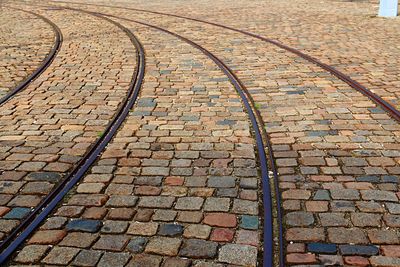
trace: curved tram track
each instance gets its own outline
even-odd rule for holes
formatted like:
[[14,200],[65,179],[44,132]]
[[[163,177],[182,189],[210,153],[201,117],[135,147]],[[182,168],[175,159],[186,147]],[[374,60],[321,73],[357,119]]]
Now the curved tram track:
[[31,74],[18,84],[15,88],[10,91],[0,99],[0,106],[4,104],[19,92],[23,90],[35,79],[42,73],[46,70],[56,56],[61,47],[63,40],[63,36],[61,31],[57,25],[53,22],[47,18],[41,15],[31,11],[26,10],[13,7],[9,7],[12,9],[17,10],[31,14],[39,18],[51,26],[53,31],[55,35],[55,39],[54,44],[52,48],[49,53],[43,61],[41,65]]
[[115,25],[127,34],[136,49],[137,65],[136,70],[130,83],[128,93],[113,119],[108,125],[104,133],[89,150],[77,165],[45,198],[0,244],[0,265],[4,264],[10,256],[21,244],[41,223],[59,203],[69,191],[85,174],[91,165],[95,162],[97,158],[114,136],[128,114],[137,99],[144,78],[145,60],[144,50],[138,39],[125,27],[111,19],[89,12],[85,12],[104,19]]

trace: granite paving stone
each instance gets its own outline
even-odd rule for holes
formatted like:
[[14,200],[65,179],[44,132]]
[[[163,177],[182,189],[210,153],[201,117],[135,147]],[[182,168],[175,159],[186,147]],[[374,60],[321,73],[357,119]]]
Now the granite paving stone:
[[56,247],[52,248],[48,255],[43,259],[43,262],[47,264],[67,265],[71,262],[75,255],[77,255],[79,251],[80,250],[76,248],[60,247]]
[[188,240],[184,240],[183,244],[178,254],[182,257],[188,257],[197,259],[198,258],[214,258],[217,253],[217,243],[215,242],[208,241],[197,239],[186,239]]
[[143,237],[135,237],[131,239],[127,246],[128,251],[129,251],[132,253],[140,253],[144,250],[145,246],[148,241],[148,239]]
[[145,252],[150,253],[169,256],[176,256],[178,253],[178,251],[182,241],[181,240],[177,238],[163,237],[155,237],[151,239],[150,239],[147,245],[146,244]]
[[254,247],[246,245],[228,244],[223,246],[222,246],[221,250],[219,254],[219,259],[221,262],[225,262],[231,264],[252,266],[256,265],[257,259],[257,249]]
[[16,262],[23,263],[34,263],[39,261],[43,256],[49,248],[45,245],[28,245],[19,253],[15,260]]
[[92,266],[96,265],[102,255],[102,252],[98,251],[82,250],[81,250],[75,258],[72,263],[73,264],[77,266]]
[[66,228],[67,231],[76,231],[89,232],[93,233],[98,231],[100,228],[102,224],[102,222],[98,220],[90,220],[82,219],[79,219],[75,220],[71,220],[71,221],[67,223]]

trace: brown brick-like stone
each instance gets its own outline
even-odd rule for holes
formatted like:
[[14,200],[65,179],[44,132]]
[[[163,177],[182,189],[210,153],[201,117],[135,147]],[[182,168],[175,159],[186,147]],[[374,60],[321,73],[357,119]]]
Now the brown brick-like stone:
[[287,230],[286,235],[286,239],[289,241],[322,241],[325,239],[325,235],[323,229],[321,228],[291,228]]
[[379,247],[383,255],[385,256],[392,257],[396,257],[400,258],[400,245],[384,245]]
[[328,238],[330,242],[334,243],[345,244],[349,243],[360,244],[367,244],[368,242],[366,235],[361,229],[357,228],[328,228]]
[[209,213],[211,214],[206,214],[203,221],[204,223],[212,226],[223,227],[235,227],[237,224],[237,219],[235,215],[234,214],[222,213]]
[[310,254],[294,253],[290,253],[292,254],[288,254],[286,257],[287,262],[291,264],[310,264],[315,263],[317,262],[316,258],[314,254]]
[[160,255],[175,256],[179,253],[178,252],[179,248],[181,244],[181,240],[177,238],[161,237],[156,237],[152,239],[151,239],[147,245],[144,252],[158,254]]
[[371,229],[373,230],[368,230],[368,236],[371,242],[375,244],[398,244],[399,240],[399,239],[396,232],[393,230],[389,230]]
[[345,263],[350,265],[353,266],[357,266],[364,267],[369,266],[369,260],[366,258],[359,256],[349,256],[344,258]]
[[62,230],[43,230],[35,233],[29,241],[28,243],[33,244],[55,244],[62,240],[66,234],[66,231]]

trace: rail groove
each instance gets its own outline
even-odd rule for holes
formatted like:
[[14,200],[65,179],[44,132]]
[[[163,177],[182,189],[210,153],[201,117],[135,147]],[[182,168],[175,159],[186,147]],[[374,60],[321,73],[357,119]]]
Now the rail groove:
[[0,106],[5,103],[13,97],[19,92],[23,90],[34,80],[48,68],[51,64],[53,60],[56,56],[61,47],[63,39],[62,33],[58,26],[53,22],[47,18],[41,15],[34,12],[18,8],[12,7],[7,7],[12,9],[17,10],[31,14],[41,19],[52,27],[52,29],[55,35],[55,39],[54,44],[52,48],[49,53],[38,68],[21,82],[13,89],[1,98],[0,99]]
[[50,213],[70,190],[83,176],[111,140],[121,125],[136,101],[144,78],[145,62],[145,56],[143,46],[133,33],[119,23],[106,17],[82,10],[83,12],[105,19],[119,28],[127,34],[136,49],[137,66],[130,83],[128,93],[113,119],[108,125],[104,133],[88,151],[77,165],[46,197],[6,238],[0,245],[0,265],[4,264],[13,252],[20,246]]

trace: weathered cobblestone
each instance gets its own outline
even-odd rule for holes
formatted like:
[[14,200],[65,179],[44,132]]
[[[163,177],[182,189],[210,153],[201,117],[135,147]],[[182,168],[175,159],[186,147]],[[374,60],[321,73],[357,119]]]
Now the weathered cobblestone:
[[73,264],[79,266],[95,266],[96,264],[99,260],[102,255],[103,254],[99,251],[95,251],[81,250],[72,263]]
[[71,262],[73,258],[79,251],[80,250],[75,248],[61,247],[54,247],[50,252],[43,260],[44,263],[50,264],[67,265]]
[[230,264],[255,266],[257,261],[257,249],[251,246],[242,245],[228,244],[222,247],[220,252],[219,259],[221,262],[225,262]]
[[360,244],[366,244],[368,241],[365,234],[361,229],[357,228],[345,229],[347,228],[332,228],[328,229],[328,237],[330,241],[330,242],[334,243],[343,244],[351,243]]
[[40,260],[48,249],[48,246],[42,245],[28,245],[19,253],[15,260],[16,262],[23,263],[34,263]]
[[143,237],[138,237],[131,239],[131,240],[127,246],[127,249],[132,253],[139,253],[143,251],[147,242],[148,242],[148,239]]
[[377,247],[373,246],[369,246],[351,245],[340,245],[339,248],[342,255],[357,255],[370,256],[378,254],[379,251]]
[[93,232],[91,233],[98,231],[100,228],[102,224],[102,222],[101,221],[93,220],[81,220],[77,219],[79,220],[73,220],[69,222],[66,226],[66,230],[70,231],[74,231]]
[[217,251],[217,243],[213,242],[195,239],[188,239],[186,240],[185,240],[181,249],[179,253],[179,255],[183,257],[198,258],[212,258],[216,255]]
[[156,237],[152,239],[151,239],[147,245],[145,251],[145,252],[158,254],[161,255],[176,256],[178,253],[179,248],[181,244],[181,240],[177,239],[178,238],[160,237]]
[[127,253],[121,253],[108,252],[104,253],[97,265],[98,266],[106,267],[119,266],[123,266],[129,261],[130,257],[131,256]]
[[312,214],[311,213],[301,212],[291,212],[293,213],[288,213],[286,216],[286,222],[288,225],[297,226],[305,226],[312,225],[314,222],[314,218]]
[[68,235],[60,242],[60,245],[65,246],[77,247],[82,248],[90,247],[98,237],[98,235],[96,234],[73,232],[73,233],[66,234]]

